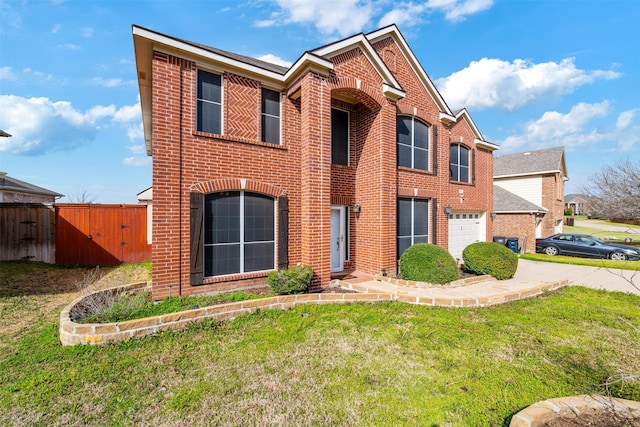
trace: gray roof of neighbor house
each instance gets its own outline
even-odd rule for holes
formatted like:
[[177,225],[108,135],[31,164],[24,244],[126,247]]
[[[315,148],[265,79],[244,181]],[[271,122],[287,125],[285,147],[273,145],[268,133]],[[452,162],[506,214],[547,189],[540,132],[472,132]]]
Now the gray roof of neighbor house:
[[499,156],[494,159],[494,178],[510,176],[527,175],[532,175],[542,173],[548,173],[559,172],[567,177],[564,153],[564,147],[555,147],[546,149]]
[[584,201],[588,201],[590,197],[582,194],[569,194],[564,196],[564,203],[568,203],[578,198],[583,200]]
[[38,186],[10,177],[4,172],[0,172],[0,191],[8,191],[41,195],[55,197],[62,197],[63,195],[59,193]]
[[503,188],[498,185],[494,185],[494,211],[497,213],[545,213],[549,210],[530,202]]

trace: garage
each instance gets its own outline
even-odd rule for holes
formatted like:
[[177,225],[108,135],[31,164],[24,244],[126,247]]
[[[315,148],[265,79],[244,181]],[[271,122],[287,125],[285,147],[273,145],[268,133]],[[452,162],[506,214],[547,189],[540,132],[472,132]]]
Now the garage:
[[462,260],[462,253],[465,247],[472,243],[479,241],[486,241],[486,215],[482,212],[468,212],[454,211],[449,215],[448,226],[448,245],[449,251],[454,258],[458,260]]

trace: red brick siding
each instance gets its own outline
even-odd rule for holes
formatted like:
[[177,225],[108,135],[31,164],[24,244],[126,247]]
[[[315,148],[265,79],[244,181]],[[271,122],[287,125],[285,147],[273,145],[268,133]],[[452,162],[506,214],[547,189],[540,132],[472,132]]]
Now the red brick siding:
[[[449,127],[440,124],[438,108],[390,38],[374,45],[382,57],[393,62],[391,69],[408,96],[396,103],[385,98],[381,93],[382,79],[358,48],[333,58],[335,70],[328,79],[312,73],[304,74],[294,85],[300,88],[300,98],[295,100],[282,95],[282,144],[278,145],[260,143],[260,82],[227,72],[223,76],[223,135],[213,135],[195,131],[195,96],[196,68],[194,63],[157,52],[153,61],[153,177],[154,195],[153,295],[156,300],[171,295],[214,292],[264,282],[264,272],[206,279],[203,285],[189,286],[189,192],[194,191],[206,192],[245,188],[275,197],[286,194],[289,199],[289,262],[314,265],[313,287],[326,286],[330,279],[330,205],[362,205],[361,214],[350,214],[350,259],[345,267],[378,274],[382,269],[393,275],[396,270],[396,204],[398,195],[437,198],[438,245],[447,246],[447,219],[441,208],[448,203],[456,209],[491,212],[493,157],[490,151],[474,148],[474,135],[466,120]],[[395,124],[397,113],[415,114],[418,118],[438,127],[438,175],[397,168]],[[350,111],[350,166],[331,165],[330,112],[332,105]],[[461,139],[476,151],[476,184],[448,183],[449,142]],[[460,200],[458,189],[464,189],[464,198]],[[491,236],[491,224],[488,220],[487,236]]]
[[536,215],[527,213],[517,213],[512,214],[498,214],[493,225],[495,236],[514,237],[518,237],[520,247],[523,247],[525,252],[531,253],[535,252],[535,237]]

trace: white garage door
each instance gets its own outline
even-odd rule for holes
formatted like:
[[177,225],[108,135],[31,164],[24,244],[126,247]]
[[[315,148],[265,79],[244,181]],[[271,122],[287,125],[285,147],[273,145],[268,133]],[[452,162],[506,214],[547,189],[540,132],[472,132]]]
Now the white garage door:
[[474,242],[486,240],[486,226],[484,213],[480,212],[463,212],[455,211],[450,214],[448,224],[448,245],[449,251],[454,258],[461,260],[463,251],[465,247]]

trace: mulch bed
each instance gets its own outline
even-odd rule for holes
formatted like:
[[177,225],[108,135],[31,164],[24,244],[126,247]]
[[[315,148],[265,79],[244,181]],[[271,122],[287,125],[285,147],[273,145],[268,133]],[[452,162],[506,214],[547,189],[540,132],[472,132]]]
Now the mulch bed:
[[608,412],[600,414],[584,414],[580,416],[571,418],[565,417],[557,419],[545,424],[546,427],[582,427],[586,426],[609,427],[631,427],[640,426],[640,418],[635,418],[619,414]]

